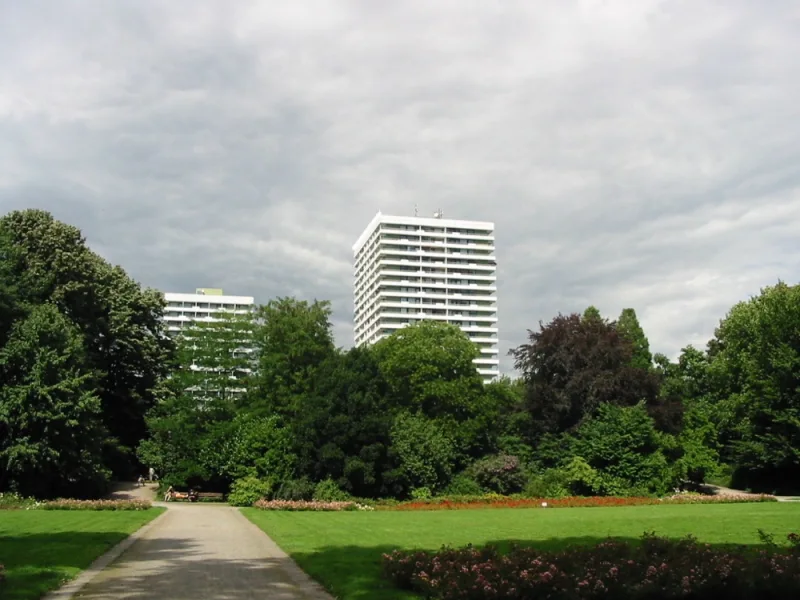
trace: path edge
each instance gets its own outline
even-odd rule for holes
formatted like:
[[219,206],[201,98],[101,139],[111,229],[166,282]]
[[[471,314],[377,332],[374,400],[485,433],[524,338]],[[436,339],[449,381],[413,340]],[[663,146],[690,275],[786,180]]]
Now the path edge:
[[320,582],[313,578],[298,565],[295,560],[278,545],[265,531],[244,515],[244,513],[238,508],[234,508],[238,518],[245,522],[264,539],[267,545],[276,558],[282,559],[283,562],[282,567],[285,572],[293,583],[297,586],[305,598],[313,600],[334,600],[334,597]]
[[44,595],[41,600],[70,600],[84,587],[102,571],[117,559],[129,548],[168,514],[168,509],[135,531],[96,559],[74,579],[70,580],[59,588]]

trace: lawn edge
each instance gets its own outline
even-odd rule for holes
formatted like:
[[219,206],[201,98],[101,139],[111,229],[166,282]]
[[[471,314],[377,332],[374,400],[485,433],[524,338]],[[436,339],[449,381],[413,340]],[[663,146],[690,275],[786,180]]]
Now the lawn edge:
[[60,587],[45,594],[41,600],[70,600],[95,577],[118,558],[140,538],[164,518],[168,510],[162,507],[153,507],[161,510],[161,514],[156,516],[93,561],[86,569],[81,571],[77,577],[67,582]]
[[310,575],[303,569],[299,565],[295,559],[278,545],[267,532],[250,519],[239,507],[236,511],[239,517],[245,521],[262,536],[266,538],[271,547],[270,549],[274,556],[284,559],[285,571],[293,582],[305,595],[304,597],[317,600],[332,600],[336,596],[324,584]]

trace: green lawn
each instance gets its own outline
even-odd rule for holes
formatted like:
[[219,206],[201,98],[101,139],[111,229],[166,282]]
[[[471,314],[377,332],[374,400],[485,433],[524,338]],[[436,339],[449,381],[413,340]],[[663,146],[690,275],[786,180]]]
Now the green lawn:
[[164,509],[155,508],[145,511],[34,511],[16,510],[0,511],[0,564],[5,564],[7,579],[0,586],[0,597],[4,600],[38,600],[45,592],[57,588],[64,581],[73,578],[107,550],[160,514]]
[[327,513],[317,512],[273,512],[244,508],[243,513],[263,530],[307,572],[341,600],[359,600],[378,597],[387,600],[416,597],[392,588],[380,578],[380,558],[382,553],[398,548],[435,550],[446,544],[456,546],[496,543],[503,545],[515,541],[552,549],[572,543],[594,543],[609,537],[636,539],[648,530],[671,537],[682,537],[691,533],[702,541],[717,544],[759,544],[758,528],[782,537],[800,528],[800,503],[754,503],[749,504],[648,506],[630,507],[535,509],[501,509],[446,511],[395,512],[388,511]]

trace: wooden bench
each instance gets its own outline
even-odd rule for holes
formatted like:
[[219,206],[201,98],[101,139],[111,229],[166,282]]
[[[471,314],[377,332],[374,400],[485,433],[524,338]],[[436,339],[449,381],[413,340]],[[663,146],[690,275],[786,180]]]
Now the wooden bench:
[[198,500],[202,499],[215,500],[221,501],[225,498],[223,493],[209,492],[201,492],[196,494]]

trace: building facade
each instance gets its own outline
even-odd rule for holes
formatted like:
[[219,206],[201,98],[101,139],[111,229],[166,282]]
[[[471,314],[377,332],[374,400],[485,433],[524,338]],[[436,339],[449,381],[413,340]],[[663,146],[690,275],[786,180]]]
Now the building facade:
[[354,341],[357,346],[374,343],[404,326],[423,320],[435,320],[458,325],[479,348],[480,357],[474,361],[485,381],[491,381],[499,375],[499,363],[496,267],[493,223],[445,219],[439,210],[432,218],[376,215],[353,246],[354,258]]
[[211,288],[198,288],[194,294],[182,293],[165,293],[166,307],[164,313],[164,319],[168,335],[175,337],[193,322],[212,322],[216,320],[214,314],[222,312],[228,312],[233,314],[244,315],[252,311],[254,307],[254,297],[248,296],[228,296],[223,294],[223,290]]

